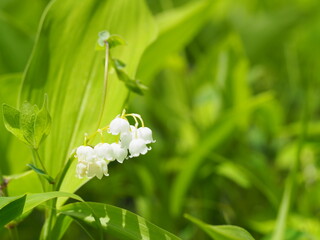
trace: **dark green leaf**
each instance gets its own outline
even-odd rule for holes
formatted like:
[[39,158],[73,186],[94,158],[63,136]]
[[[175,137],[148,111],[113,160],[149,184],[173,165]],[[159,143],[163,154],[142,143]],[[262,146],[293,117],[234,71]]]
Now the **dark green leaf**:
[[50,184],[54,184],[54,179],[50,176],[43,170],[36,167],[32,164],[27,164],[28,168],[29,167],[38,174],[46,179]]
[[[8,223],[12,220],[22,215],[26,199],[26,195],[21,196],[8,199],[11,201],[9,203],[5,204],[5,206],[0,209],[0,227],[1,227]],[[6,202],[7,202],[7,199],[5,197],[1,197],[0,200],[0,205],[4,205],[1,203]]]
[[0,210],[0,227],[1,227],[23,214],[24,214],[41,204],[51,199],[60,197],[71,198],[81,201],[84,201],[80,197],[74,194],[62,192],[47,192],[45,193],[28,194],[21,196],[13,197],[7,198],[9,197],[0,197],[0,206],[3,206]]

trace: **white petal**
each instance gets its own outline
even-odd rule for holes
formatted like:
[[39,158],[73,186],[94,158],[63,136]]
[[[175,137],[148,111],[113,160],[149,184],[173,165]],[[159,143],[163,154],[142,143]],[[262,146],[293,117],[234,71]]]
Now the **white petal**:
[[146,143],[143,139],[139,138],[137,138],[132,140],[129,146],[129,151],[131,155],[130,157],[136,157],[140,155],[141,154],[146,154],[149,149],[146,145]]
[[76,173],[77,177],[81,179],[82,178],[86,176],[87,165],[86,165],[82,163],[78,163],[76,167]]
[[104,173],[103,168],[103,166],[107,163],[103,160],[100,160],[96,162],[96,165],[98,169],[96,173],[97,178],[100,179],[102,178]]
[[102,171],[105,176],[109,176],[108,169],[108,165],[104,160],[103,163],[101,165]]
[[87,177],[91,178],[97,175],[97,172],[98,174],[100,170],[101,171],[99,166],[95,163],[97,162],[95,162],[88,164],[88,166]]
[[143,139],[144,141],[145,139],[146,144],[150,143],[154,143],[156,141],[154,140],[153,139],[152,134],[152,130],[150,128],[146,127],[141,127],[137,129],[138,137]]
[[127,149],[121,147],[121,145],[116,143],[112,143],[111,145],[113,149],[115,156],[116,160],[120,163],[123,163],[124,160],[127,156]]
[[125,133],[121,133],[120,138],[121,147],[128,149],[126,148],[128,148],[130,143],[132,139],[132,133],[130,132],[123,132]]
[[92,147],[88,146],[81,146],[77,148],[76,152],[76,156],[81,163],[81,161],[88,162],[92,161],[93,158],[95,158],[95,153]]
[[130,128],[130,126],[129,122],[125,119],[118,117],[117,117],[111,121],[109,128],[109,133],[114,134],[112,135],[117,135],[124,132],[129,132]]
[[111,161],[115,160],[114,153],[112,148],[110,144],[106,143],[98,143],[94,148],[95,153],[98,158],[106,160]]

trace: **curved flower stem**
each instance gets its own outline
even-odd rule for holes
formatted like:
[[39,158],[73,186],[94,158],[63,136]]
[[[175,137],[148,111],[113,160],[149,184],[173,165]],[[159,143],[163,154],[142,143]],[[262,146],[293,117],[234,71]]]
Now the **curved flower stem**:
[[129,114],[125,114],[125,116],[132,116],[136,121],[136,117],[137,118],[140,120],[142,128],[143,126],[144,128],[144,122],[140,115],[138,114],[133,113]]
[[97,129],[98,127],[99,129],[101,122],[104,111],[106,101],[107,93],[108,78],[109,64],[109,46],[108,42],[105,42],[106,47],[105,56],[105,62],[104,79],[104,84],[103,95],[101,108],[99,117]]

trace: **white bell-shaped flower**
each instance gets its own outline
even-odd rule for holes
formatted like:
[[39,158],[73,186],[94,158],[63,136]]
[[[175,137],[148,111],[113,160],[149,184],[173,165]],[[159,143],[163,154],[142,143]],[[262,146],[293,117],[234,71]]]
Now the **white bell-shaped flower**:
[[151,147],[148,148],[146,145],[146,141],[141,138],[134,138],[131,142],[129,146],[130,157],[136,157],[140,155],[140,154],[144,155],[145,154],[150,150],[151,150]]
[[125,119],[118,117],[117,117],[111,121],[109,128],[109,133],[111,133],[113,135],[117,135],[125,132],[129,132],[130,128],[130,126],[129,122]]
[[107,163],[103,160],[96,160],[95,162],[89,163],[87,173],[87,177],[91,178],[95,176],[100,179],[104,176],[102,175],[109,176],[108,172],[108,168]]
[[137,129],[137,134],[139,139],[140,138],[144,140],[145,140],[146,144],[153,143],[156,141],[154,140],[153,139],[152,134],[152,130],[150,128],[146,127],[141,127]]
[[128,132],[124,132],[120,134],[120,141],[121,147],[128,149],[131,141],[132,141],[132,139],[136,133],[137,129],[135,126],[130,125],[130,131]]
[[111,161],[115,160],[115,158],[114,154],[113,149],[110,144],[106,143],[99,143],[94,147],[94,151],[98,159],[102,159],[104,160]]
[[87,164],[81,163],[81,162],[77,164],[76,169],[76,173],[77,177],[81,179],[85,177],[86,175],[87,168]]
[[76,153],[76,157],[77,157],[79,162],[89,162],[93,160],[96,156],[95,157],[95,153],[92,147],[88,146],[81,146],[77,148]]
[[126,148],[121,147],[121,144],[116,143],[112,143],[111,146],[112,146],[115,158],[119,163],[123,163],[124,159],[126,158],[128,153]]
[[132,133],[130,132],[123,132],[125,133],[121,133],[120,137],[120,141],[121,147],[128,149],[129,147],[129,145],[132,139]]

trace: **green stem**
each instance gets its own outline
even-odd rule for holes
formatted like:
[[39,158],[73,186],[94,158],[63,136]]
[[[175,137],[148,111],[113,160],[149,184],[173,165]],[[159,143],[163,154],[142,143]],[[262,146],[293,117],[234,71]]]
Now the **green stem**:
[[104,88],[102,101],[100,113],[98,121],[98,124],[97,129],[99,129],[102,119],[104,111],[106,101],[107,91],[108,80],[109,62],[109,45],[106,41],[105,61],[104,78]]
[[[37,162],[39,161],[39,154],[37,154],[37,150],[33,149],[32,148],[33,164],[36,166],[38,166]],[[41,183],[43,192],[47,191],[46,190],[46,185],[44,180],[41,176],[37,174],[39,179]],[[40,161],[41,163],[41,160]]]
[[39,154],[38,149],[33,149],[35,153],[37,159],[41,166],[44,171],[48,174],[48,173],[43,163]]
[[55,188],[54,189],[55,191],[59,191],[60,188],[64,178],[69,168],[72,163],[72,162],[74,159],[74,152],[72,152],[71,155],[71,157],[69,158],[62,171],[58,176],[59,176],[56,182]]

